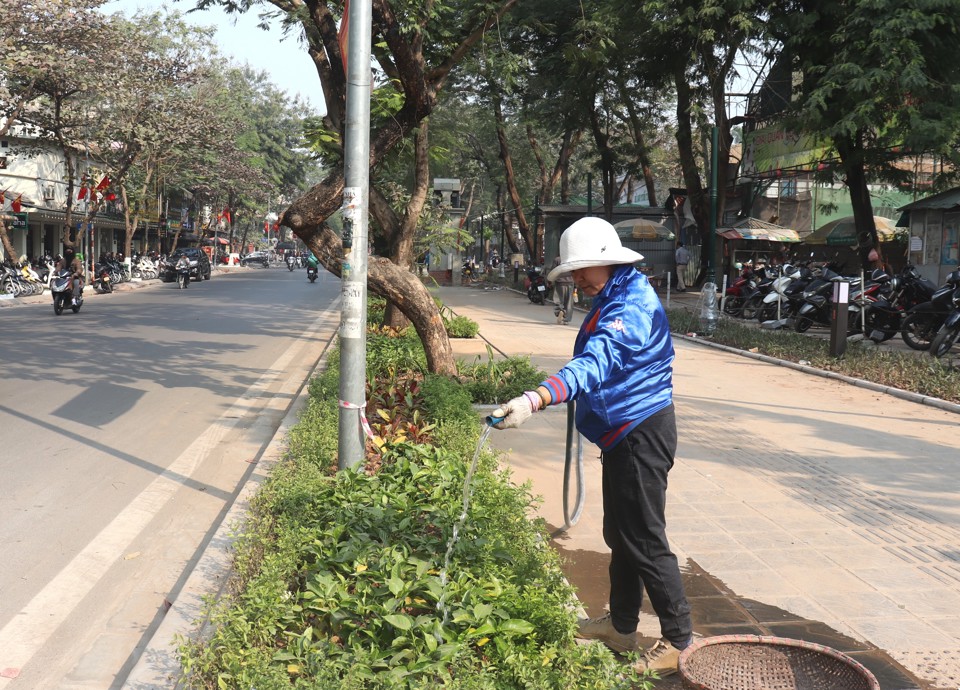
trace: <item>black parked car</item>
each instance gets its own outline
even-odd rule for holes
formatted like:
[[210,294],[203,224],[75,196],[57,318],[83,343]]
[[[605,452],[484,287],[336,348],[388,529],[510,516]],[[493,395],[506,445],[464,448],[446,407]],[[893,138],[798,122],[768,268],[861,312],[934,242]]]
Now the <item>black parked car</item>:
[[180,248],[173,252],[168,258],[160,278],[165,282],[170,282],[176,279],[175,265],[180,256],[186,256],[190,261],[191,268],[190,275],[192,282],[199,282],[202,280],[209,280],[211,276],[211,264],[207,255],[203,250],[195,247],[189,247],[185,248]]
[[269,266],[270,260],[270,253],[263,251],[255,251],[240,257],[241,266],[245,266],[253,264],[257,265],[261,265],[265,268]]

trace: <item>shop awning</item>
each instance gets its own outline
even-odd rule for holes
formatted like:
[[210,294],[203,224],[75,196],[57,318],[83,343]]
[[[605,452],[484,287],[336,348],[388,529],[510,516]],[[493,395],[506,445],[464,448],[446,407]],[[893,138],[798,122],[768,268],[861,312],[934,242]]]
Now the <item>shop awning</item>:
[[798,233],[794,230],[753,218],[745,218],[728,227],[716,229],[716,233],[728,240],[760,240],[787,243],[797,243],[801,241]]
[[[857,246],[857,240],[856,228],[853,216],[849,216],[829,222],[819,228],[804,239],[804,243],[814,245]],[[878,235],[878,239],[882,242],[893,241],[898,230],[894,220],[874,215],[874,222]]]

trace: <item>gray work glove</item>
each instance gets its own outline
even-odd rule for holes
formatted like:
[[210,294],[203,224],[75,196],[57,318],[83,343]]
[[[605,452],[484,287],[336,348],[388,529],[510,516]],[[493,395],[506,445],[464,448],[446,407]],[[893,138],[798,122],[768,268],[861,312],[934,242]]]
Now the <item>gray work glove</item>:
[[513,399],[502,405],[492,412],[492,417],[503,418],[493,427],[501,430],[518,427],[531,417],[533,413],[540,409],[540,397],[534,392],[525,392],[524,394]]

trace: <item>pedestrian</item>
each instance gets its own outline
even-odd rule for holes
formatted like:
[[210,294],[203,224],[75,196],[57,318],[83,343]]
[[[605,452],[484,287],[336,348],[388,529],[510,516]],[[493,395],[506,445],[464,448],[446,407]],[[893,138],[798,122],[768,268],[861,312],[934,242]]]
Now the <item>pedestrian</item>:
[[685,246],[683,242],[679,242],[675,254],[675,258],[677,278],[677,292],[685,292],[686,287],[684,278],[687,266],[690,259],[690,253]]
[[[573,312],[573,304],[574,280],[572,274],[567,272],[558,276],[554,282],[555,294],[555,316],[558,324],[570,324]],[[554,262],[553,269],[560,265],[561,259],[559,253]]]
[[551,279],[570,272],[577,287],[594,300],[576,338],[572,360],[533,391],[529,391],[494,410],[498,429],[516,428],[543,407],[576,400],[576,429],[601,449],[603,537],[611,552],[609,567],[609,612],[604,616],[579,621],[577,637],[601,641],[616,652],[625,653],[638,650],[637,628],[644,589],[660,622],[661,638],[644,652],[637,670],[654,670],[662,676],[676,671],[680,652],[692,642],[692,622],[676,556],[671,551],[666,537],[665,506],[668,473],[673,465],[678,437],[672,395],[672,365],[674,353],[667,315],[647,278],[632,265],[644,257],[622,245],[614,227],[603,219],[590,216],[577,221],[564,232],[560,241],[561,262],[548,275]]

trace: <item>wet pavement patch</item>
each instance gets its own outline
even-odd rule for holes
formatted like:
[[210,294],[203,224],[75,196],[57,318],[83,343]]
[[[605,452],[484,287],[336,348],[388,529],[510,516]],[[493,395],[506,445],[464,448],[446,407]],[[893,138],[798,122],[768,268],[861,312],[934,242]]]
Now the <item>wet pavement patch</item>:
[[[781,637],[819,644],[844,653],[862,664],[874,674],[882,690],[946,690],[915,678],[900,664],[878,647],[851,638],[821,622],[808,620],[774,606],[739,596],[691,560],[682,569],[686,593],[691,605],[695,633],[704,637],[738,634],[746,634]],[[589,616],[601,616],[607,603],[607,554],[581,550],[566,550],[555,540],[554,545],[563,560],[568,578],[576,588],[580,599]],[[682,679],[676,674],[656,681],[653,686],[658,690],[683,689]],[[655,615],[645,598],[643,611]]]

